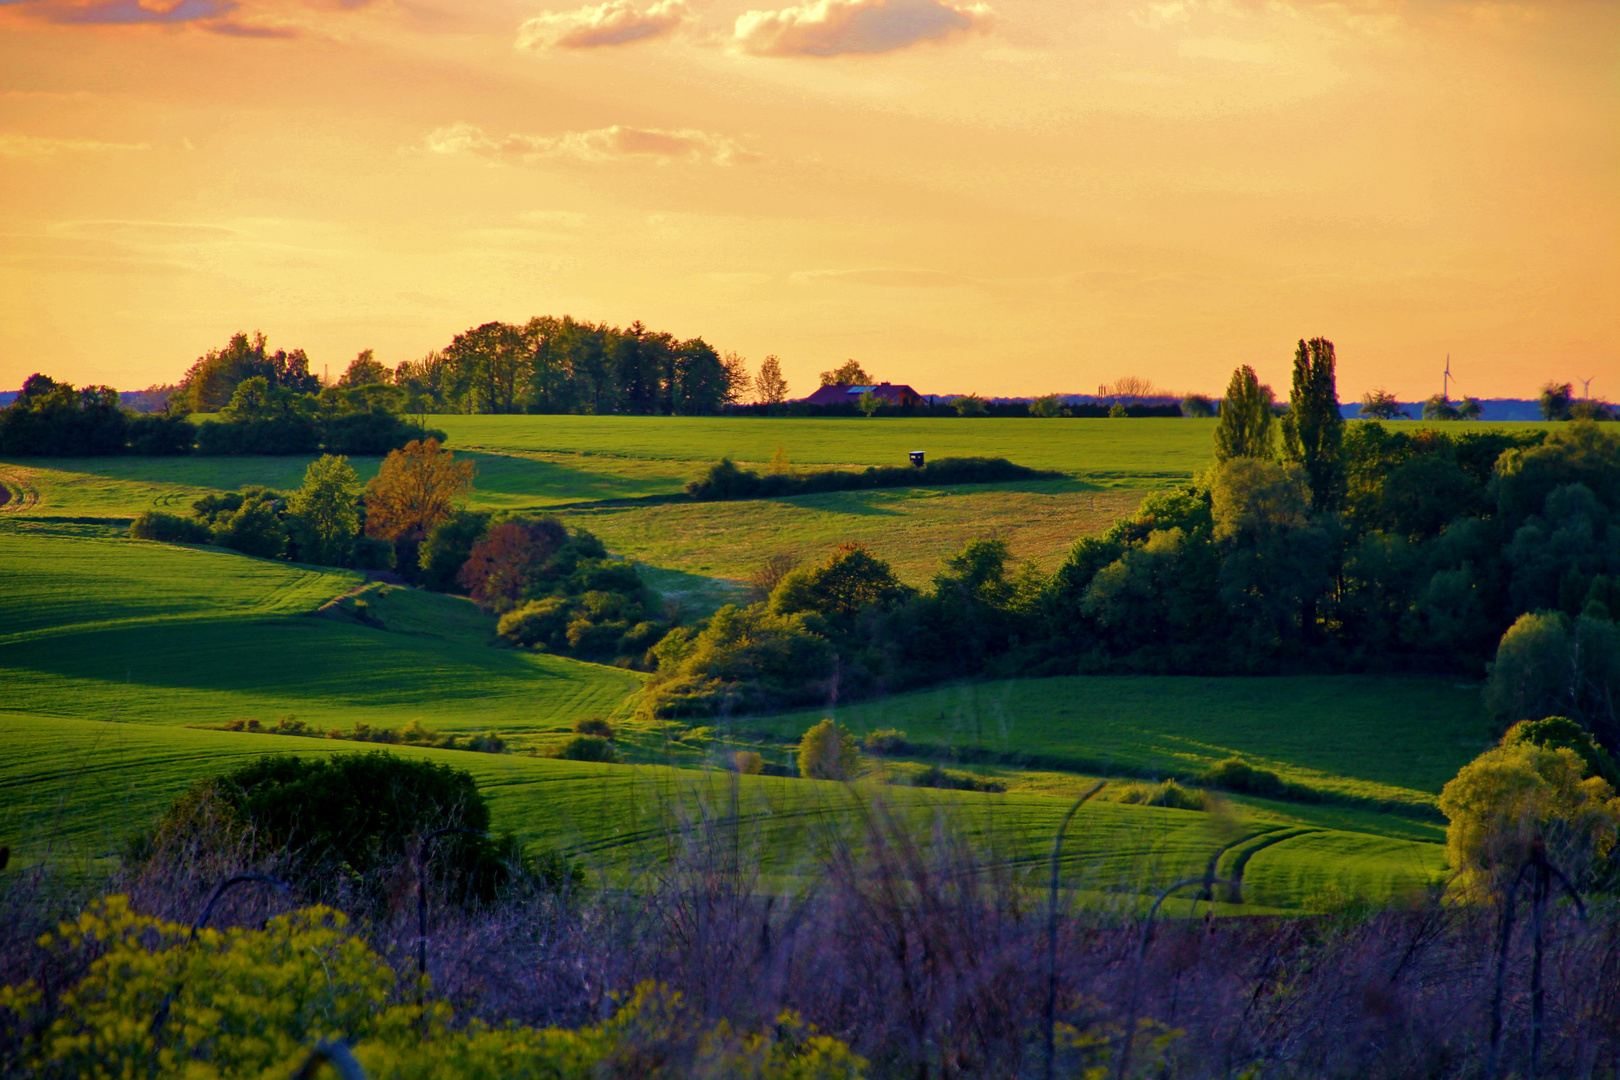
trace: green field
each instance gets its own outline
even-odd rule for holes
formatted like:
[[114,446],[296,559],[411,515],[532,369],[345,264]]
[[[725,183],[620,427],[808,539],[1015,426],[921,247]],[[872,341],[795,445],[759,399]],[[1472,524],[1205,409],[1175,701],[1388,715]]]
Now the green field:
[[173,724],[217,724],[248,717],[271,723],[288,714],[324,729],[361,723],[396,728],[417,721],[446,733],[498,729],[520,735],[564,731],[580,716],[619,714],[640,677],[618,669],[490,647],[494,621],[465,600],[404,590],[389,615],[401,628],[391,631],[313,614],[321,605],[361,585],[360,575],[253,559],[230,552],[124,540],[9,532],[0,535],[0,672],[8,683],[7,708],[66,717]]
[[[1083,772],[1195,776],[1223,758],[1238,756],[1296,782],[1345,800],[1422,812],[1433,806],[1443,784],[1490,743],[1490,733],[1477,687],[1440,679],[1349,676],[1218,678],[1135,676],[1088,676],[961,684],[840,707],[837,718],[857,733],[886,728],[904,730],[913,743],[986,750],[1010,763]],[[791,739],[826,713],[821,710],[739,721],[753,732]]]
[[[0,462],[0,674],[9,689],[0,711],[0,839],[34,862],[48,849],[81,857],[105,854],[193,780],[256,753],[356,753],[368,744],[213,730],[233,720],[297,718],[317,729],[422,725],[455,735],[497,730],[517,752],[503,755],[401,748],[473,771],[502,824],[533,842],[563,847],[604,873],[660,856],[670,825],[731,797],[729,774],[714,771],[734,747],[754,747],[780,763],[823,710],[741,719],[715,730],[641,721],[633,715],[640,674],[495,646],[493,617],[463,599],[367,583],[357,574],[124,539],[127,518],[154,507],[183,512],[200,495],[253,483],[296,488],[305,458],[129,459]],[[1387,898],[1423,885],[1441,868],[1438,788],[1489,739],[1476,688],[1436,679],[1073,677],[954,685],[838,708],[837,717],[857,731],[900,727],[917,747],[907,761],[875,764],[854,788],[783,778],[743,778],[736,792],[744,821],[772,875],[810,872],[817,847],[857,826],[861,806],[879,794],[920,827],[937,820],[1017,863],[1036,866],[1064,809],[1094,777],[1193,776],[1233,754],[1325,795],[1317,805],[1232,797],[1230,813],[1197,813],[1098,801],[1084,811],[1068,860],[1073,884],[1106,894],[1197,871],[1217,853],[1224,873],[1242,871],[1244,911],[1297,908],[1325,886]],[[1196,421],[787,420],[476,416],[435,418],[480,469],[474,507],[554,510],[640,563],[653,585],[697,615],[744,594],[739,586],[765,556],[785,552],[813,560],[839,541],[863,541],[919,586],[966,540],[993,535],[1050,568],[1075,539],[1127,515],[1147,491],[1184,478],[1209,464],[1210,424]],[[903,460],[906,450],[995,456],[1068,473],[1070,479],[1016,484],[884,490],[706,505],[663,501],[722,454],[757,466],[781,447],[801,467],[855,467]],[[628,765],[592,766],[544,758],[582,716],[614,717]],[[1005,794],[942,792],[880,783],[930,760],[983,773],[1008,787]],[[376,472],[376,458],[355,461],[363,478]]]
[[1097,420],[855,418],[851,419],[691,418],[548,416],[438,416],[433,422],[448,434],[449,444],[503,454],[532,452],[660,461],[712,462],[722,457],[753,465],[769,463],[780,446],[794,465],[815,467],[905,465],[909,451],[922,450],[932,459],[947,457],[1002,457],[1032,468],[1058,470],[1081,479],[1150,487],[1162,486],[1206,469],[1212,462],[1214,421],[1173,419]]
[[[449,763],[472,772],[490,801],[496,828],[513,831],[530,844],[562,849],[596,875],[611,875],[664,856],[669,839],[702,815],[737,813],[737,834],[771,886],[819,873],[819,851],[838,841],[860,843],[865,810],[879,800],[924,837],[941,828],[1009,862],[1038,873],[1050,855],[1051,839],[1069,801],[1036,795],[981,795],[698,772],[653,766],[604,766],[528,757],[398,748],[396,753]],[[115,855],[132,822],[148,821],[191,782],[269,752],[350,753],[369,749],[355,744],[131,724],[110,724],[12,713],[0,720],[0,833],[11,839],[26,864],[56,851],[99,862]],[[1378,899],[1395,898],[1423,886],[1441,867],[1437,845],[1330,828],[1304,828],[1261,815],[1236,819],[1186,811],[1127,806],[1094,800],[1083,809],[1064,848],[1065,882],[1071,888],[1133,897],[1175,878],[1200,874],[1213,856],[1227,875],[1243,855],[1243,912],[1295,909],[1325,885]]]
[[[627,716],[638,676],[615,669],[490,647],[491,618],[459,599],[362,583],[356,574],[256,560],[228,552],[9,528],[0,535],[0,673],[11,687],[0,722],[0,826],[26,861],[52,850],[103,855],[193,780],[255,753],[357,753],[368,744],[204,729],[233,719],[295,716],[319,728],[422,723],[447,732],[499,731],[521,748],[553,745],[581,715]],[[851,799],[881,796],[1033,867],[1088,767],[1149,771],[1239,752],[1326,786],[1421,807],[1444,768],[1444,738],[1465,738],[1470,711],[1436,685],[1394,688],[1388,679],[1351,682],[1231,680],[1214,693],[1201,680],[1062,679],[949,688],[844,710],[852,725],[905,726],[913,738],[1020,751],[1046,761],[1075,758],[1058,783],[1008,764],[997,769],[1013,790],[991,795],[765,778],[745,779],[748,827],[777,874],[802,874],[817,847],[858,821]],[[1070,857],[1073,874],[1104,892],[1195,872],[1216,852],[1257,846],[1245,863],[1245,910],[1297,907],[1328,881],[1379,897],[1419,887],[1440,864],[1434,823],[1340,807],[1310,808],[1236,799],[1237,818],[1101,802],[1087,811]],[[738,739],[622,721],[631,766],[594,766],[526,756],[401,749],[454,762],[477,775],[501,823],[537,843],[564,847],[604,873],[659,854],[668,828],[729,782],[709,764]],[[1280,722],[1289,702],[1343,735],[1398,693],[1411,696],[1414,711],[1450,715],[1383,763],[1358,739],[1291,731]],[[754,734],[777,735],[776,759],[815,714],[744,721]],[[375,626],[353,621],[352,593],[364,587]]]

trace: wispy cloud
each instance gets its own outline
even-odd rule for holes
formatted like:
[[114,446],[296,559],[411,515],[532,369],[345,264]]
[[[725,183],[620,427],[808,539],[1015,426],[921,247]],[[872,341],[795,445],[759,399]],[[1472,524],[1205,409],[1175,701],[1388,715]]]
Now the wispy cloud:
[[685,0],[663,0],[639,11],[632,0],[608,0],[600,5],[583,7],[569,12],[547,12],[526,21],[519,28],[517,43],[520,48],[538,50],[557,48],[592,48],[622,45],[665,35],[677,29],[689,17]]
[[929,269],[891,268],[870,268],[868,269],[802,271],[794,275],[797,279],[811,281],[827,281],[847,284],[907,288],[930,288],[953,287],[977,284],[975,280],[958,274]]
[[150,144],[115,143],[84,139],[72,139],[0,133],[0,157],[42,160],[51,158],[63,153],[90,153],[120,151],[143,151],[152,149]]
[[883,53],[901,49],[926,40],[936,40],[963,33],[988,31],[994,13],[987,4],[958,5],[940,0],[818,0],[804,5],[773,11],[750,10],[737,18],[732,42],[742,51],[760,56],[823,56]]
[[0,0],[0,9],[37,21],[65,26],[191,26],[211,33],[250,38],[287,38],[300,36],[306,29],[299,24],[333,9],[350,10],[374,5],[375,0]]
[[603,162],[637,159],[644,160],[698,162],[726,165],[762,160],[762,156],[747,150],[734,140],[695,129],[666,130],[634,128],[618,125],[581,132],[569,132],[554,136],[513,133],[497,137],[478,126],[463,122],[436,129],[427,136],[426,149],[434,154],[478,156],[497,163],[520,163],[551,159],[572,159],[585,162]]
[[181,0],[171,3],[143,3],[138,0],[94,0],[88,3],[45,0],[10,0],[9,6],[14,6],[25,13],[49,22],[68,24],[120,25],[158,23],[181,23],[221,18],[240,7],[238,0]]

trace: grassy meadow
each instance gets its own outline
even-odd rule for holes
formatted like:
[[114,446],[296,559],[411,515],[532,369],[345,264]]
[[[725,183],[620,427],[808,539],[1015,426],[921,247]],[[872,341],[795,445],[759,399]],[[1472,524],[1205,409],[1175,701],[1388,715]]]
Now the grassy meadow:
[[[1441,786],[1488,741],[1477,688],[1442,679],[1361,677],[1240,678],[1068,677],[952,685],[837,708],[837,717],[858,733],[898,727],[915,746],[903,761],[876,762],[853,788],[772,776],[734,779],[715,767],[741,746],[785,763],[799,735],[828,710],[742,718],[712,729],[636,719],[640,675],[620,669],[495,646],[493,617],[462,599],[367,582],[357,573],[258,560],[222,550],[128,541],[127,519],[151,507],[184,513],[196,497],[249,484],[295,489],[308,462],[300,457],[0,461],[0,674],[9,689],[0,711],[0,836],[28,863],[49,851],[103,857],[189,783],[254,755],[353,753],[370,744],[218,730],[233,720],[296,718],[316,729],[423,725],[448,734],[499,733],[516,752],[498,755],[399,747],[473,772],[499,823],[536,843],[563,848],[605,872],[660,855],[669,826],[734,798],[770,873],[797,874],[858,823],[875,793],[922,825],[943,821],[1015,863],[1038,866],[1061,814],[1093,778],[1191,777],[1234,754],[1326,796],[1316,805],[1234,796],[1215,814],[1094,800],[1083,812],[1066,859],[1072,875],[1105,894],[1200,871],[1211,857],[1244,880],[1242,911],[1298,909],[1327,886],[1387,899],[1422,886],[1441,869],[1443,827],[1433,804]],[[1149,493],[1210,464],[1210,422],[1147,420],[814,420],[449,416],[433,420],[478,467],[475,508],[550,510],[600,535],[613,553],[637,560],[654,586],[695,615],[745,595],[741,585],[765,556],[786,552],[811,560],[842,540],[861,540],[919,586],[967,539],[997,534],[1020,556],[1053,567],[1076,537],[1107,528]],[[723,454],[757,468],[780,447],[797,467],[855,467],[903,462],[906,451],[998,457],[1067,473],[1065,480],[845,493],[700,505],[664,500]],[[613,718],[628,765],[593,765],[545,757],[587,716]],[[881,783],[930,761],[979,773],[1007,787],[1001,794],[937,791]],[[376,473],[376,458],[354,461],[363,479]]]

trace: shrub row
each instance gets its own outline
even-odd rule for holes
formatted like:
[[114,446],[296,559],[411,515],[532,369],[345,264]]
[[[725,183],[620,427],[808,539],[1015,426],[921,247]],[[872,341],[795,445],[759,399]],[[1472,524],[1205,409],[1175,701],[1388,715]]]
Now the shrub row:
[[920,467],[870,467],[862,471],[827,470],[805,473],[786,472],[763,475],[738,467],[728,458],[715,464],[704,478],[686,484],[687,495],[696,501],[716,501],[757,498],[774,498],[842,491],[919,486],[938,486],[1035,480],[1062,479],[1063,473],[1019,466],[1003,458],[970,457],[966,458],[943,458]]

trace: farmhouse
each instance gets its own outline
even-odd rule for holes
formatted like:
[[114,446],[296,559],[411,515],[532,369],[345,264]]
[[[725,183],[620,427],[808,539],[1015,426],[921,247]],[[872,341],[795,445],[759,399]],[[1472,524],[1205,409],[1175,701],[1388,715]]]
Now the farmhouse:
[[856,404],[863,393],[871,392],[878,399],[890,405],[912,405],[921,402],[921,395],[908,385],[885,382],[874,385],[838,384],[823,386],[804,400],[805,404],[824,405],[843,403]]

